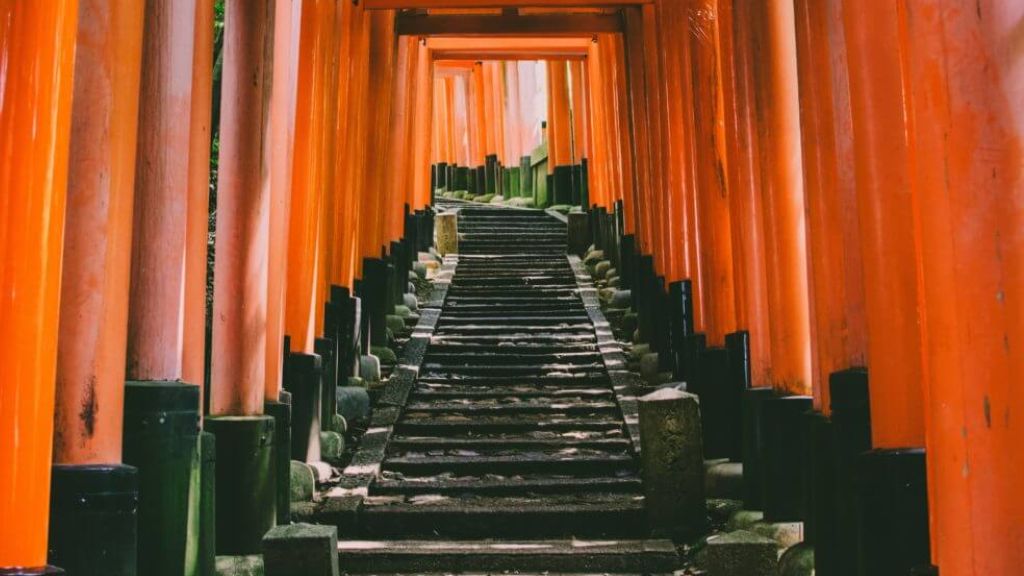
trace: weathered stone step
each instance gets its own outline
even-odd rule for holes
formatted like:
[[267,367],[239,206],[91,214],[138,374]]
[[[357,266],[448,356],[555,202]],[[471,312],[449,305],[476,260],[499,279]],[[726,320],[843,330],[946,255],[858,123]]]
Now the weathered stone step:
[[408,405],[406,409],[411,412],[464,414],[469,416],[480,415],[544,414],[594,414],[609,411],[614,411],[618,409],[617,403],[599,401],[551,402],[543,400],[525,401],[519,400],[507,403],[486,402],[477,400],[466,400],[462,402],[415,402]]
[[492,335],[465,335],[453,334],[432,336],[431,343],[487,343],[494,342],[499,343],[504,342],[545,344],[566,342],[581,343],[593,343],[597,341],[593,331],[586,334],[572,335],[555,335],[533,334],[526,332],[520,332]]
[[444,315],[439,319],[439,324],[451,328],[459,326],[475,327],[482,324],[511,326],[528,325],[543,326],[551,324],[557,325],[566,324],[582,324],[589,318],[585,312],[581,312],[573,314],[565,313],[558,315],[485,316],[468,318],[461,318]]
[[373,494],[386,495],[419,495],[428,494],[451,495],[506,496],[552,494],[571,494],[587,492],[641,493],[642,489],[642,481],[637,475],[586,477],[562,477],[519,475],[507,478],[488,473],[485,477],[468,476],[455,478],[447,477],[404,477],[400,479],[384,479],[376,481],[373,486]]
[[458,335],[481,334],[500,335],[508,333],[513,334],[521,333],[562,334],[569,333],[582,335],[593,334],[593,326],[588,323],[580,322],[576,323],[566,323],[554,325],[522,324],[462,325],[440,325],[434,333],[442,336],[454,334]]
[[437,352],[429,350],[424,361],[432,365],[451,366],[477,364],[527,365],[549,365],[553,364],[594,365],[601,360],[601,355],[594,351],[551,353],[529,353],[514,346],[507,346],[503,351],[500,347],[492,352],[472,351],[462,351],[453,353]]
[[535,356],[575,354],[591,352],[597,353],[597,343],[581,342],[571,342],[557,345],[549,343],[510,342],[496,344],[490,343],[483,344],[463,343],[432,343],[429,348],[429,355],[453,354],[463,355],[468,354],[511,354]]
[[625,438],[576,438],[560,436],[547,438],[524,436],[513,436],[486,438],[459,438],[430,436],[424,437],[396,436],[392,438],[391,446],[396,450],[462,449],[469,450],[508,449],[517,449],[528,450],[540,448],[589,448],[626,451],[633,449],[631,442]]
[[610,388],[588,388],[572,387],[562,388],[550,387],[546,388],[530,387],[505,387],[499,388],[481,387],[451,386],[443,388],[420,383],[413,391],[410,397],[412,401],[440,401],[454,399],[505,399],[509,398],[528,399],[536,398],[548,401],[555,401],[568,398],[611,398],[615,395]]
[[396,425],[396,432],[405,435],[450,435],[454,436],[471,434],[478,435],[504,433],[520,433],[537,431],[576,432],[599,431],[609,433],[614,432],[614,437],[619,437],[622,433],[623,425],[622,421],[603,418],[555,418],[529,419],[522,417],[502,417],[496,418],[455,420],[438,417],[434,418],[421,417],[404,419]]
[[480,497],[460,498],[426,495],[408,499],[401,497],[370,497],[366,499],[362,513],[364,533],[370,537],[429,535],[445,537],[499,538],[594,537],[636,537],[647,533],[643,498],[638,495],[584,494],[527,497]]
[[591,455],[529,454],[464,457],[456,456],[427,456],[413,453],[386,458],[382,469],[422,475],[450,472],[456,475],[477,474],[517,475],[535,473],[550,475],[593,475],[600,476],[613,475],[618,471],[630,472],[635,471],[636,463],[631,455],[623,454]]
[[459,541],[415,540],[392,541],[385,544],[377,541],[338,541],[339,563],[348,573],[389,571],[422,573],[433,571],[446,574],[478,571],[522,574],[522,570],[533,570],[548,574],[552,571],[599,573],[611,573],[634,572],[638,573],[671,572],[679,566],[679,560],[674,545],[666,540],[589,541],[572,539],[564,540],[483,541],[478,540]]
[[603,362],[576,363],[562,362],[556,362],[544,364],[529,364],[525,365],[509,364],[447,364],[427,362],[422,365],[422,369],[435,372],[445,372],[451,374],[464,374],[481,375],[496,374],[519,375],[542,375],[553,372],[565,372],[570,374],[604,370]]
[[463,386],[482,387],[510,386],[517,385],[540,387],[598,386],[607,385],[610,381],[606,373],[602,372],[598,374],[571,374],[565,373],[553,375],[535,376],[496,376],[492,375],[474,376],[464,376],[456,380],[425,374],[419,378],[418,383],[423,384],[451,384]]

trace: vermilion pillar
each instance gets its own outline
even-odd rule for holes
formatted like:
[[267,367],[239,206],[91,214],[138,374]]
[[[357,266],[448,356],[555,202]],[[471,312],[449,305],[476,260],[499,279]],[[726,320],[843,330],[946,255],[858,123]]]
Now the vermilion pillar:
[[762,177],[763,221],[765,237],[772,357],[771,384],[782,393],[809,394],[811,385],[810,335],[804,204],[793,5],[785,0],[769,0],[759,9],[765,42],[759,63],[758,120],[762,135],[760,144]]
[[0,109],[0,157],[6,159],[0,166],[0,341],[6,343],[0,349],[0,464],[0,541],[0,571],[21,568],[24,574],[47,574],[47,538],[59,298],[62,258],[74,54],[78,7],[76,0],[45,2],[0,2]]
[[1019,65],[1019,24],[1024,16],[1020,3],[985,0],[968,7],[932,0],[909,1],[909,85],[913,96],[913,139],[916,164],[914,202],[919,225],[925,371],[928,386],[926,410],[933,558],[941,573],[968,576],[1007,576],[1019,572],[1024,560],[1024,504],[1018,484],[1024,464],[1022,411],[1024,396],[1018,381],[1024,369],[1022,297],[1024,293],[1024,206],[1021,201],[1024,178],[1020,161],[1024,144],[1024,121],[1019,104],[1024,98],[1024,76]]
[[216,485],[217,553],[233,555],[259,553],[264,534],[276,524],[276,467],[272,461],[275,418],[263,416],[265,393],[268,267],[271,185],[271,102],[273,70],[273,35],[275,4],[272,0],[229,0],[226,5],[223,85],[221,115],[214,300],[213,307],[210,414],[205,427],[217,437],[218,457]]
[[813,384],[815,408],[829,414],[829,377],[835,371],[867,365],[867,344],[860,236],[858,225],[853,137],[841,3],[798,0],[795,5],[800,90],[809,257],[810,267],[814,364]]
[[265,57],[266,45],[272,38],[273,12],[271,3],[235,0],[228,8],[231,27],[226,26],[225,49],[225,69],[221,117],[221,134],[213,322],[213,344],[211,370],[211,415],[257,415],[262,413],[265,381],[267,271],[270,183],[268,165],[270,151],[269,132],[272,61]]
[[205,378],[207,259],[209,220],[209,206],[213,72],[214,28],[214,0],[195,0],[195,19],[192,82],[190,141],[185,248],[185,299],[182,352],[182,380],[203,386]]
[[873,445],[878,448],[924,446],[923,382],[918,306],[916,247],[911,198],[912,185],[910,144],[908,140],[904,79],[902,75],[898,3],[888,4],[884,10],[846,1],[843,6],[852,111],[858,206],[864,277],[870,380]]
[[928,562],[930,553],[928,517],[925,442],[925,384],[922,353],[919,251],[922,247],[914,217],[912,197],[914,156],[908,115],[913,107],[907,91],[905,2],[887,3],[884,8],[845,1],[843,7],[844,31],[846,39],[853,125],[859,223],[863,261],[868,345],[868,383],[873,451],[861,455],[858,460],[858,478],[860,526],[858,559],[862,573],[909,572],[912,567]]
[[720,66],[722,77],[722,94],[727,162],[725,176],[729,192],[735,287],[737,327],[749,332],[751,381],[754,386],[768,386],[771,382],[771,356],[764,226],[761,188],[760,144],[756,113],[754,43],[755,34],[751,2],[724,0],[718,4]]
[[[50,560],[72,572],[97,571],[121,575],[126,564],[134,567],[136,560],[136,527],[137,471],[121,464],[129,284],[140,69],[144,7],[141,3],[116,0],[84,0],[81,5],[76,60],[63,276],[58,352],[50,545]],[[95,541],[95,515],[99,513],[115,528],[105,533],[105,542]]]
[[705,317],[704,327],[709,345],[722,346],[727,333],[736,330],[735,300],[733,278],[733,256],[730,211],[730,190],[724,177],[728,165],[723,132],[724,115],[718,59],[718,25],[717,2],[713,0],[690,0],[690,67],[693,91],[693,154],[695,158],[697,182],[696,187],[700,244],[702,253],[700,257],[701,276],[699,303]]
[[276,77],[272,87],[270,132],[271,136],[271,188],[268,257],[267,324],[265,395],[266,401],[277,401],[281,390],[282,374],[283,341],[285,330],[285,288],[288,271],[289,210],[292,187],[292,168],[295,115],[296,81],[299,35],[293,32],[293,16],[302,13],[299,0],[278,2],[275,9],[273,65]]
[[189,201],[190,128],[194,46],[195,0],[179,2],[147,2],[140,98],[138,146],[136,169],[132,262],[127,369],[128,377],[134,380],[179,380],[183,378],[184,315],[185,303],[186,237]]

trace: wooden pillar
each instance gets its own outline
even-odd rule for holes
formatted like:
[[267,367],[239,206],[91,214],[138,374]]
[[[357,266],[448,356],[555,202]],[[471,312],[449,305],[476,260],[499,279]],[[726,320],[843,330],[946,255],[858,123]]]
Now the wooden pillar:
[[739,328],[749,333],[751,380],[754,386],[769,386],[771,382],[771,348],[763,212],[761,192],[760,139],[756,117],[754,42],[753,4],[739,0],[721,0],[718,5],[718,21],[725,137],[727,162],[725,176],[728,190],[733,250],[736,322]]
[[733,256],[730,211],[730,190],[724,177],[728,165],[722,128],[725,121],[718,49],[719,24],[716,0],[690,0],[689,10],[691,15],[689,40],[693,96],[693,154],[695,159],[698,233],[702,253],[699,258],[701,283],[693,288],[700,291],[699,306],[705,319],[703,324],[709,346],[723,346],[726,334],[737,330],[733,276]]
[[798,0],[795,5],[800,91],[809,257],[810,264],[814,363],[813,384],[815,409],[830,413],[829,376],[838,370],[867,366],[867,334],[856,198],[852,123],[841,5],[837,2]]
[[911,198],[912,185],[910,144],[907,137],[906,99],[901,61],[903,52],[897,2],[882,10],[847,1],[843,9],[851,97],[859,222],[863,262],[867,328],[873,446],[877,448],[919,447],[924,445],[923,380],[919,326],[916,251]]
[[288,269],[285,306],[285,332],[290,338],[292,351],[310,354],[314,351],[315,308],[317,283],[317,248],[320,231],[319,216],[321,210],[322,192],[320,176],[323,169],[320,154],[324,132],[328,128],[324,122],[326,80],[323,67],[318,65],[328,56],[324,53],[324,38],[329,24],[324,17],[330,4],[325,0],[318,0],[311,4],[304,1],[300,24],[293,162],[297,168],[292,172],[287,251]]
[[275,6],[273,67],[275,76],[272,88],[270,106],[271,172],[269,237],[268,244],[268,267],[265,396],[266,401],[278,401],[282,383],[283,342],[285,331],[285,289],[288,273],[288,248],[294,136],[294,106],[296,95],[296,74],[299,37],[293,33],[293,15],[301,12],[301,0],[280,0]]
[[647,255],[654,255],[657,250],[657,231],[654,221],[656,212],[655,199],[657,185],[654,168],[652,132],[658,128],[651,123],[646,67],[648,56],[643,49],[646,32],[643,25],[646,8],[628,8],[625,13],[626,32],[624,36],[628,94],[630,121],[632,128],[632,141],[625,148],[636,168],[633,174],[635,179],[628,184],[636,189],[636,199],[637,244],[639,251]]
[[206,373],[206,294],[207,288],[210,174],[212,97],[213,88],[214,0],[195,0],[194,48],[193,52],[188,185],[185,242],[185,264],[182,359],[182,380],[204,387]]
[[925,372],[928,385],[926,411],[933,560],[940,574],[1006,576],[1017,573],[1024,562],[1024,501],[1017,484],[1024,462],[1020,443],[1024,430],[1018,416],[1024,408],[1024,396],[1016,383],[1024,368],[1022,310],[1024,291],[1024,209],[1020,200],[1024,179],[1020,161],[1024,139],[1024,126],[1019,105],[1024,96],[1017,38],[1024,13],[1020,4],[988,0],[967,7],[933,0],[908,1],[909,86],[913,95],[914,197],[916,220],[919,225]]
[[121,446],[133,202],[143,15],[143,6],[112,0],[83,2],[77,53],[70,151],[61,313],[57,362],[57,402],[55,419],[54,462],[60,464],[120,464]]
[[758,124],[761,134],[761,152],[763,215],[766,253],[772,360],[771,383],[780,393],[807,394],[811,388],[811,364],[807,261],[806,257],[805,220],[793,6],[785,0],[769,0],[760,9],[759,14],[765,40],[759,65]]
[[263,413],[266,361],[267,268],[270,194],[269,162],[270,100],[273,63],[269,58],[268,43],[272,42],[273,4],[267,1],[231,0],[227,6],[219,173],[211,377],[211,415],[258,415]]
[[54,389],[71,107],[78,2],[71,0],[47,2],[3,2],[0,6],[0,61],[0,133],[4,134],[0,152],[5,161],[0,167],[0,263],[0,350],[0,460],[0,539],[0,571],[21,568],[24,574],[46,574],[48,520],[54,416]]
[[146,2],[146,9],[140,96],[138,147],[136,169],[127,369],[128,379],[142,381],[183,380],[186,296],[187,236],[189,218],[192,94],[196,8],[195,0],[185,0],[180,2]]

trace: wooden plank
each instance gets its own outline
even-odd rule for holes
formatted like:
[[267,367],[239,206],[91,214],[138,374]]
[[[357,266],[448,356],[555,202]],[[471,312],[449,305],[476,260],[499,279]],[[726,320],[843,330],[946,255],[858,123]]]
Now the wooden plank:
[[403,14],[396,17],[396,30],[399,35],[434,36],[533,36],[550,37],[557,36],[566,37],[589,36],[599,33],[618,33],[622,31],[621,18],[616,14],[585,14],[553,13],[551,14],[517,15],[437,15]]

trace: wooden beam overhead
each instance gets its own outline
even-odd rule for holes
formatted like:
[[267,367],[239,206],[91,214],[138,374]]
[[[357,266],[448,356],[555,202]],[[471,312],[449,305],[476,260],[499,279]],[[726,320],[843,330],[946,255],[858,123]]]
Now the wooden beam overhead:
[[502,51],[498,50],[492,51],[453,51],[443,50],[433,51],[432,55],[435,60],[454,61],[532,61],[583,60],[587,58],[585,54],[569,51],[539,50],[532,51]]
[[600,33],[618,33],[622,31],[622,22],[619,14],[589,14],[552,13],[528,15],[434,15],[400,14],[396,20],[396,30],[399,35],[432,36],[437,37],[452,36],[471,37],[476,36],[539,37],[588,37]]
[[436,9],[529,8],[574,8],[617,7],[639,5],[652,3],[653,0],[363,0],[365,8],[370,10],[383,9],[417,9],[421,8]]

